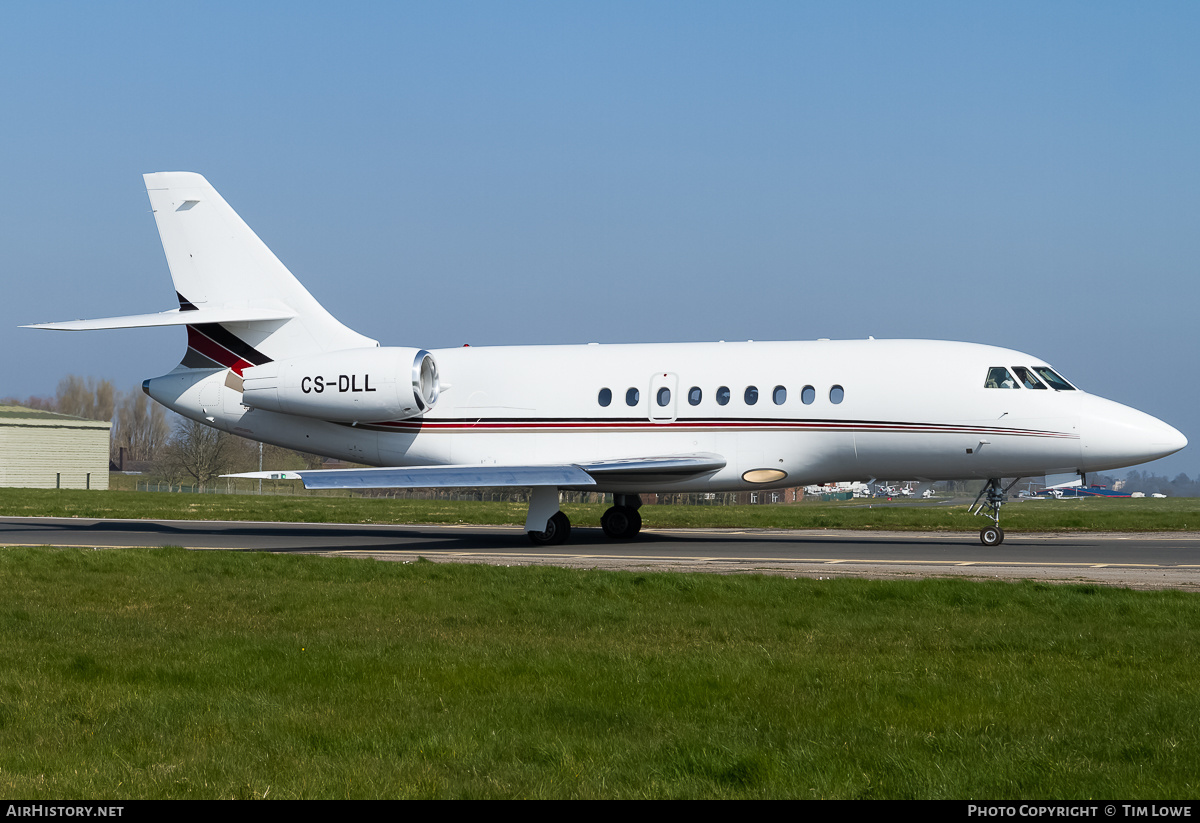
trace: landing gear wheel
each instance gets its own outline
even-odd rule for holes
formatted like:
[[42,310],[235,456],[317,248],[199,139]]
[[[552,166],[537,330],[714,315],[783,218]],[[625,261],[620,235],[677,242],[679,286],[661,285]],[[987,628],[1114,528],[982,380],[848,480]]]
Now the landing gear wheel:
[[1002,543],[1004,538],[1004,532],[999,526],[989,526],[983,528],[980,533],[980,539],[983,545],[990,547],[996,546]]
[[554,514],[547,522],[545,531],[539,532],[529,531],[528,535],[531,542],[535,545],[556,545],[564,543],[568,540],[571,529],[570,521],[561,511]]
[[610,508],[602,515],[601,524],[606,536],[617,539],[633,539],[641,529],[641,517],[637,509],[625,506],[615,506]]

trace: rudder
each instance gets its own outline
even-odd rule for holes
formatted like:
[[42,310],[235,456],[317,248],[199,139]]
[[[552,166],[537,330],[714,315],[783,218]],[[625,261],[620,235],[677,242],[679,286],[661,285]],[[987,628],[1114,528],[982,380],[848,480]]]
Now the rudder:
[[201,174],[186,172],[159,172],[143,176],[182,312],[239,309],[286,314],[289,319],[188,325],[189,351],[183,365],[203,366],[210,361],[240,370],[233,362],[255,364],[255,359],[271,360],[350,348],[378,346],[377,342],[346,327],[323,308]]

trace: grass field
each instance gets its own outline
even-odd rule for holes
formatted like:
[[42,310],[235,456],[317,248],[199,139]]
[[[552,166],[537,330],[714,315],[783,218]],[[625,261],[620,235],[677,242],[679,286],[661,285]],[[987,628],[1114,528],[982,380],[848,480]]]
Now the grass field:
[[[0,796],[7,798],[673,797],[986,798],[998,799],[1194,798],[1200,790],[1199,598],[1175,591],[938,580],[891,582],[489,567],[171,549],[107,551],[0,548]],[[380,523],[522,523],[525,506],[516,504],[3,489],[0,515]],[[981,522],[960,508],[847,503],[735,507],[644,506],[646,526],[975,530]],[[1194,530],[1200,521],[1200,500],[1059,500],[1005,507],[1007,530]],[[602,506],[567,506],[576,525],[597,525]]]
[[1194,798],[1200,790],[1200,729],[1193,719],[1200,700],[1200,598],[1180,592],[935,580],[890,582],[511,568],[165,549],[112,551],[0,548],[0,794],[7,798],[466,797]]
[[[249,521],[426,524],[524,524],[527,506],[521,503],[403,500],[343,497],[203,495],[154,492],[0,489],[0,516],[43,516],[109,518],[243,520]],[[880,501],[856,500],[834,503],[814,503],[743,506],[644,506],[641,511],[645,528],[691,528],[866,529],[938,531],[977,531],[988,521],[968,514],[966,505],[890,505]],[[1010,503],[1001,512],[1005,531],[1200,531],[1200,498],[1141,499],[1088,499]],[[575,526],[598,527],[604,505],[565,505],[563,509]]]

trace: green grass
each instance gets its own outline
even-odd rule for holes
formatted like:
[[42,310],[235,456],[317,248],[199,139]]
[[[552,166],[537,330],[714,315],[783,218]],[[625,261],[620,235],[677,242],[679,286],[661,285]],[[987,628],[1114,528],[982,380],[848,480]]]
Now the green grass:
[[[48,516],[93,518],[210,519],[281,522],[306,522],[428,524],[524,524],[527,507],[524,503],[406,500],[343,497],[203,495],[155,492],[0,489],[0,516]],[[742,506],[644,506],[641,511],[646,528],[707,528],[858,529],[934,531],[977,531],[986,521],[968,514],[966,505],[893,505],[861,500],[832,503]],[[1102,531],[1200,531],[1200,498],[1140,499],[1090,499],[1010,503],[1002,511],[1002,524],[1007,532]],[[564,505],[574,526],[598,527],[604,505]]]
[[0,552],[0,794],[6,798],[473,797],[1193,798],[1200,792],[1200,729],[1193,720],[1200,695],[1200,598],[1179,592],[938,580],[894,582],[511,568],[170,549],[111,551],[12,548]]

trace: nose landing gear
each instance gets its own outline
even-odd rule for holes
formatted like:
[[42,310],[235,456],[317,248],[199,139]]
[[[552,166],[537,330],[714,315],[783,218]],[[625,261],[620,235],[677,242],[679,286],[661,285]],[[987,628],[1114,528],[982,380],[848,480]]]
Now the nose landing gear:
[[993,519],[993,525],[984,527],[980,532],[981,543],[985,546],[992,547],[1001,544],[1004,539],[1004,532],[999,523],[1000,508],[1004,504],[1008,491],[1012,489],[1022,478],[1016,478],[1006,487],[1001,488],[1001,478],[990,478],[986,486],[982,489],[972,505],[970,512],[975,515],[981,515]]
[[980,533],[980,539],[983,545],[990,547],[998,545],[1003,542],[1004,536],[1003,529],[998,526],[987,526],[982,529]]

